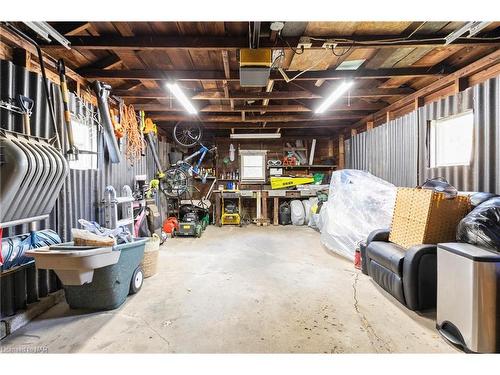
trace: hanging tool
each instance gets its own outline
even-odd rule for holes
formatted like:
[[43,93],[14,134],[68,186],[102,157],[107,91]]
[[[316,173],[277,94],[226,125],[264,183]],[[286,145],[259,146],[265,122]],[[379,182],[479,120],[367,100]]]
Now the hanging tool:
[[57,148],[61,149],[61,144],[58,130],[57,125],[55,118],[55,113],[52,96],[48,84],[48,80],[46,76],[43,54],[37,42],[32,39],[23,32],[9,22],[1,22],[1,24],[13,32],[20,37],[26,40],[33,45],[36,49],[42,75],[42,81],[46,97],[47,102],[49,109],[49,113],[54,129],[56,144]]
[[145,139],[151,151],[153,158],[157,171],[157,178],[160,179],[165,176],[162,170],[161,163],[160,165],[159,157],[156,150],[154,137],[157,133],[157,128],[153,121],[149,118],[145,118],[145,114],[143,110],[139,113],[141,117],[142,131],[145,136]]
[[23,116],[23,130],[25,134],[31,136],[30,119],[30,118],[34,104],[33,100],[25,96],[19,94],[18,98],[19,104],[19,108],[21,109]]
[[78,150],[74,142],[73,131],[71,121],[71,113],[69,109],[69,95],[66,78],[65,71],[65,64],[62,58],[57,61],[57,70],[59,75],[60,81],[60,89],[63,102],[64,116],[64,120],[66,127],[69,146],[67,152],[69,159],[78,160]]
[[[110,109],[110,113],[111,119],[113,125],[115,137],[119,140],[124,136],[124,130],[116,110],[114,109]],[[122,105],[121,102],[120,105]]]
[[99,113],[101,118],[105,141],[107,146],[109,157],[111,163],[121,163],[121,155],[116,138],[114,134],[114,130],[110,114],[108,102],[111,86],[100,82],[95,80],[93,87],[95,92],[97,96]]
[[[145,132],[145,126],[146,128],[145,121],[145,113],[144,111],[140,111],[139,113],[140,123],[140,130],[141,140],[143,147],[142,146],[141,156],[146,156],[145,147],[146,149],[146,141],[144,136]],[[156,125],[153,124],[151,120],[151,122],[154,127],[154,131],[156,134]],[[149,130],[148,133],[150,132]]]

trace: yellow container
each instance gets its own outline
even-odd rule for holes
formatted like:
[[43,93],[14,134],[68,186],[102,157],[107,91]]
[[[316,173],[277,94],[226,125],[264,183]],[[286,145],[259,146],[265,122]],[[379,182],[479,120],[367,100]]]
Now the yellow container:
[[251,66],[254,67],[258,66],[265,67],[271,67],[272,53],[271,49],[240,49],[240,67],[247,67]]
[[310,177],[270,177],[271,188],[274,189],[279,189],[291,187],[299,185],[307,184],[312,183],[314,182],[314,178]]

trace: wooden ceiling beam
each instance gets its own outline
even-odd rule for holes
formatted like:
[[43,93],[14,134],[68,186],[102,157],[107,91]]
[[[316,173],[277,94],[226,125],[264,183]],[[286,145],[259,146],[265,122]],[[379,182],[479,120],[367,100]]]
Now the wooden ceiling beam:
[[[230,79],[230,72],[229,55],[227,50],[223,50],[222,53],[222,57],[224,70],[224,74],[227,79]],[[230,104],[231,108],[234,108],[234,100],[229,98],[229,85],[227,80],[223,80],[223,86],[225,98],[230,100]]]
[[[223,71],[211,70],[199,70],[195,71],[185,70],[144,70],[140,69],[122,70],[112,70],[90,69],[85,68],[77,71],[80,75],[89,79],[121,79],[125,80],[129,79],[161,81],[166,80],[189,81],[232,81],[239,82],[239,71],[232,71],[229,80]],[[441,68],[427,68],[422,68],[375,69],[371,70],[362,69],[354,71],[342,70],[307,71],[296,78],[297,81],[311,80],[315,81],[319,79],[328,80],[344,79],[348,78],[363,79],[387,78],[404,76],[413,77],[439,76],[448,73]],[[271,72],[270,80],[284,80],[283,76],[278,72]],[[288,76],[294,76],[300,72],[295,71],[287,71]]]
[[500,63],[500,48],[494,52],[455,72],[444,77],[417,91],[412,94],[408,95],[377,112],[362,119],[354,125],[358,126],[362,125],[368,121],[373,121],[378,118],[385,116],[390,113],[409,105],[415,102],[419,97],[423,97],[436,92],[439,90],[451,85],[458,79],[464,78],[495,65]]
[[[262,99],[279,100],[310,99],[321,99],[324,93],[306,91],[302,91],[284,91],[262,92],[229,92],[229,98],[225,98],[225,93],[220,91],[207,91],[199,92],[190,97],[193,100],[228,100],[232,99],[243,100],[264,100]],[[409,88],[399,88],[385,89],[375,88],[373,89],[353,89],[349,94],[351,98],[377,98],[409,95],[416,90]],[[118,89],[114,89],[111,94],[125,98],[162,99],[166,99],[172,96],[165,90],[135,90],[131,91]]]
[[[286,112],[301,112],[308,113],[314,110],[304,105],[252,105],[236,106],[232,108],[228,105],[208,105],[198,110],[201,112],[222,112],[226,113],[243,111],[248,112],[259,112],[262,114],[263,111],[270,112],[277,112],[281,113]],[[379,110],[385,107],[386,103],[379,103],[357,102],[350,105],[344,104],[336,104],[327,110],[331,112],[338,111],[370,111]],[[142,110],[152,112],[182,112],[186,110],[182,107],[172,107],[170,108],[165,105],[153,103],[151,104],[134,104],[134,107],[138,110]]]
[[[101,49],[110,50],[162,50],[176,49],[191,50],[195,49],[202,50],[237,50],[243,48],[248,48],[248,38],[244,36],[233,37],[209,35],[199,36],[166,36],[156,35],[130,36],[117,37],[116,35],[102,35],[98,37],[92,36],[68,36],[67,39],[71,42],[72,48],[83,50],[97,50]],[[424,39],[405,39],[397,40],[393,37],[373,35],[365,36],[339,36],[331,35],[315,37],[312,41],[312,49],[322,49],[323,39],[335,40],[338,47],[368,48],[382,48],[421,47],[443,46],[445,35]],[[263,37],[259,47],[277,49],[287,48],[287,45],[297,46],[299,42],[299,37],[284,37],[285,44],[281,43],[277,44],[269,39]],[[499,42],[489,39],[459,38],[452,44],[458,47],[480,44],[484,46],[498,46]],[[42,49],[58,49],[65,48],[58,44],[43,44]]]
[[[229,130],[234,129],[243,130],[266,129],[307,129],[308,132],[315,129],[337,129],[349,126],[350,122],[340,121],[336,121],[334,122],[268,122],[264,128],[261,124],[253,123],[229,123],[211,122],[204,124],[204,129],[214,129]],[[154,122],[161,128],[166,129],[174,127],[175,123],[160,121]]]
[[119,65],[122,61],[121,61],[120,57],[114,54],[111,54],[101,59],[86,66],[85,68],[94,69],[110,69],[114,68]]
[[174,114],[150,113],[150,117],[154,120],[159,121],[175,121],[198,122],[229,122],[233,123],[248,122],[252,123],[267,122],[309,122],[324,121],[347,120],[354,120],[363,117],[363,115],[355,114],[329,115],[314,116],[294,115],[267,115],[247,116],[246,115],[244,121],[241,116],[229,115],[212,115],[192,116],[181,114]]
[[63,35],[67,37],[69,37],[74,36],[74,35],[86,30],[91,27],[91,23],[89,22],[66,22],[62,23],[55,26],[58,31]]

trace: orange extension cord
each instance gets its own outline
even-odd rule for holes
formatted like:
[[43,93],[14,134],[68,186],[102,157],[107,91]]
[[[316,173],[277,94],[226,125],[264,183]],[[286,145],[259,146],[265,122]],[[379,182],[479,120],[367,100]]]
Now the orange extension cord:
[[124,132],[126,136],[126,146],[125,153],[127,160],[133,164],[135,161],[139,160],[143,153],[144,149],[144,143],[141,131],[137,117],[133,105],[126,106],[120,106],[120,112],[121,124],[123,128]]

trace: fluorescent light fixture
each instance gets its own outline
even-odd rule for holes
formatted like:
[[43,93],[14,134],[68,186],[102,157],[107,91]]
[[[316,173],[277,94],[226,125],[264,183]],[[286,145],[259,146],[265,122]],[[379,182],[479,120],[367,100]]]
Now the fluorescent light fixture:
[[359,60],[354,60],[344,61],[336,67],[336,70],[356,70],[367,60],[363,59],[357,59]]
[[233,139],[276,139],[281,138],[281,133],[244,133],[236,134],[232,133],[234,134],[230,134],[230,138]]
[[49,24],[46,22],[25,22],[23,23],[34,31],[41,37],[50,43],[52,38],[68,49],[71,49],[71,44],[68,39],[67,39]]
[[315,113],[322,113],[337,100],[346,92],[353,86],[354,82],[352,81],[344,81],[332,92],[316,110]]
[[198,112],[195,108],[184,93],[176,83],[167,83],[167,87],[170,91],[182,105],[188,112],[192,114],[196,114]]
[[466,33],[469,32],[467,38],[473,37],[492,22],[480,21],[474,22],[468,22],[464,25],[458,29],[454,31],[445,37],[445,46],[451,43],[457,39],[461,37]]

